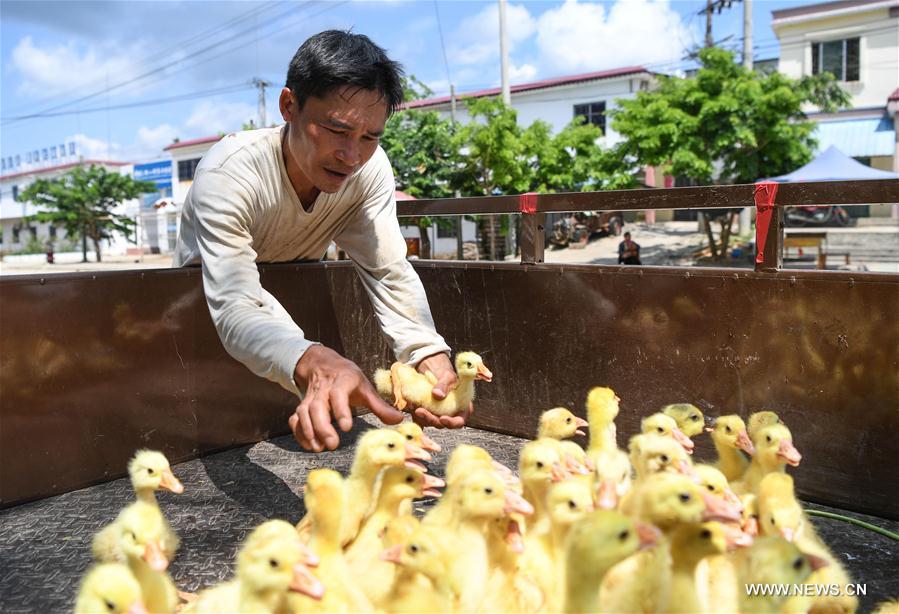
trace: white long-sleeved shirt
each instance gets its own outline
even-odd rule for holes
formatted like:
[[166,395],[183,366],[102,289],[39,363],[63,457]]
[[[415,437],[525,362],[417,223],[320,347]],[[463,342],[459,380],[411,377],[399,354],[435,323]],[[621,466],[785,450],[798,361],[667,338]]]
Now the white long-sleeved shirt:
[[450,351],[443,338],[436,332],[424,289],[418,276],[406,258],[406,248],[396,216],[395,183],[389,160],[380,146],[370,160],[345,181],[338,193],[321,193],[307,213],[290,182],[282,154],[282,127],[230,134],[210,149],[200,162],[183,207],[174,267],[201,263],[206,298],[212,319],[226,351],[255,373],[299,394],[293,377],[295,365],[312,343],[277,300],[261,286],[256,263],[321,259],[333,239],[352,260],[370,299],[381,328],[392,344],[397,360],[413,364],[432,354]]

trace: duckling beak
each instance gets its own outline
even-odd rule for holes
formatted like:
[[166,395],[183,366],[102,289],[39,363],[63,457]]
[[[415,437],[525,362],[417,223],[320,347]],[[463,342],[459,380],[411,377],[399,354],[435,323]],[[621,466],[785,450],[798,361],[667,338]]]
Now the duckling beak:
[[749,516],[743,523],[742,529],[747,535],[754,536],[758,535],[759,531],[758,518],[755,516]]
[[569,472],[566,467],[563,466],[559,463],[554,463],[551,468],[550,477],[551,481],[555,483],[561,482],[569,478],[571,474]]
[[732,524],[723,524],[727,549],[732,550],[739,547],[748,547],[752,545],[753,541],[753,537],[745,533],[738,527]]
[[306,566],[311,567],[316,567],[320,564],[320,560],[318,556],[309,546],[302,542],[298,542],[301,550],[303,559],[302,563]]
[[703,521],[734,522],[740,521],[742,517],[739,509],[733,504],[720,497],[714,496],[707,493],[703,493],[703,497],[706,507],[703,517]]
[[781,536],[786,540],[790,542],[793,542],[795,538],[795,530],[789,527],[785,527],[780,529]]
[[147,544],[142,558],[149,565],[152,570],[159,572],[165,571],[169,564],[169,562],[158,542],[159,541],[152,541]]
[[735,443],[738,449],[743,451],[750,456],[754,456],[755,452],[754,446],[748,435],[747,430],[741,430],[738,434]]
[[781,439],[779,446],[777,456],[791,466],[795,467],[799,465],[802,457],[798,450],[793,446],[792,441],[785,439]]
[[685,460],[680,460],[677,464],[676,468],[677,472],[689,478],[694,482],[699,483],[700,479],[689,462]]
[[694,449],[694,444],[691,439],[684,434],[678,427],[673,427],[672,434],[675,440],[686,450],[688,454],[692,454]]
[[492,460],[491,463],[493,470],[502,476],[512,476],[513,474],[512,470],[498,461]]
[[574,457],[567,454],[564,460],[566,468],[573,474],[586,475],[590,475],[592,472],[586,465],[578,460]]
[[401,556],[403,548],[403,545],[396,545],[384,550],[383,550],[379,556],[380,560],[387,562],[391,562],[395,564],[402,564]]
[[600,509],[613,510],[617,507],[619,498],[615,481],[611,479],[603,479],[600,485],[597,497],[597,504]]
[[532,505],[523,498],[522,496],[510,489],[505,489],[505,502],[504,513],[506,514],[517,513],[525,515],[529,515],[534,513],[534,509]]
[[713,427],[707,426],[704,429],[704,431],[709,433],[713,433],[715,429]]
[[829,566],[829,564],[827,560],[819,556],[811,554],[805,554],[813,572],[814,571]]
[[423,489],[422,494],[426,496],[434,497],[438,498],[442,496],[442,493],[435,489],[445,487],[445,481],[435,476],[428,474],[424,475]]
[[744,506],[742,501],[736,493],[732,489],[728,488],[724,490],[723,496],[726,500],[731,503],[738,508],[742,512]]
[[492,381],[493,373],[482,363],[477,365],[477,372],[476,379],[488,382]]
[[316,600],[320,600],[323,596],[325,592],[325,587],[312,573],[305,565],[297,564],[293,568],[293,576],[289,586],[289,590],[300,593]]
[[508,522],[505,538],[506,543],[512,551],[518,554],[522,554],[525,548],[520,525],[516,519],[510,519]]
[[184,486],[174,475],[170,469],[163,469],[161,476],[160,487],[168,490],[176,494],[181,494],[184,490]]
[[421,448],[408,443],[405,443],[405,450],[406,454],[405,461],[405,467],[416,469],[423,472],[427,472],[427,467],[418,461],[429,461],[433,459],[430,454]]
[[589,423],[585,420],[579,417],[575,417],[575,424],[577,428],[575,432],[576,435],[584,436],[586,433],[579,429],[589,428]]
[[442,447],[432,439],[426,435],[422,433],[421,440],[421,448],[428,451],[437,453],[441,451]]
[[659,543],[661,539],[661,533],[659,529],[652,525],[639,521],[635,521],[635,526],[640,545],[638,549],[643,550],[653,547]]
[[146,608],[142,601],[138,600],[127,609],[127,614],[147,614]]

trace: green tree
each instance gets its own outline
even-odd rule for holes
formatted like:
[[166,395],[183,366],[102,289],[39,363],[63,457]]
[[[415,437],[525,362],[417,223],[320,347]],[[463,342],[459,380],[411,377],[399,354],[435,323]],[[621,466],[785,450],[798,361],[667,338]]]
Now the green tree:
[[[762,74],[748,70],[735,62],[732,52],[710,47],[699,52],[700,67],[695,78],[659,77],[659,88],[638,93],[636,99],[619,101],[620,108],[612,113],[612,127],[626,139],[614,149],[608,161],[619,160],[621,172],[628,172],[634,165],[663,167],[667,173],[692,179],[698,183],[750,183],[762,178],[789,172],[808,162],[815,144],[814,125],[802,111],[806,103],[816,104],[827,111],[848,105],[849,97],[837,84],[832,75],[822,75],[795,80],[778,73]],[[720,248],[708,229],[713,258],[725,257],[734,213],[711,210],[720,219],[722,227]]]
[[[88,168],[79,167],[56,179],[38,179],[22,192],[21,198],[43,209],[29,218],[62,226],[70,237],[78,235],[93,242],[97,260],[101,261],[101,240],[110,238],[113,231],[119,231],[129,237],[135,225],[134,219],[112,212],[121,202],[155,190],[154,183],[137,181],[130,176],[108,171],[103,167],[93,165]],[[83,262],[87,261],[86,240],[83,244]]]

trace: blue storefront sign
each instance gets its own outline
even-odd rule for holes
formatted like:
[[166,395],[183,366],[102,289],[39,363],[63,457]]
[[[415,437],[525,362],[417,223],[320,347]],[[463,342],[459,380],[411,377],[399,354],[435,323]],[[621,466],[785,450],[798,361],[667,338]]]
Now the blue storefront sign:
[[150,181],[155,183],[158,190],[172,187],[172,161],[159,161],[148,163],[134,165],[134,179],[141,181]]

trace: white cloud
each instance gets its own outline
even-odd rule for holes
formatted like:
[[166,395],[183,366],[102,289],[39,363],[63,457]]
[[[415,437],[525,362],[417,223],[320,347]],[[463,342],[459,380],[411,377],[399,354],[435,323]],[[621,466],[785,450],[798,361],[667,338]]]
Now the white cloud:
[[179,132],[176,128],[167,123],[164,123],[152,128],[143,126],[138,129],[137,138],[137,146],[149,150],[161,151],[164,147],[173,142],[174,138],[178,136]]
[[18,94],[48,96],[77,89],[81,91],[101,89],[106,86],[107,78],[110,84],[122,80],[123,76],[139,74],[138,67],[128,58],[136,55],[130,51],[119,50],[115,52],[103,51],[91,45],[81,48],[73,42],[61,45],[43,47],[36,45],[30,36],[25,36],[12,51],[12,67],[22,74],[22,82],[18,89]]
[[[195,106],[191,114],[185,122],[185,127],[195,134],[190,136],[207,136],[222,132],[228,132],[240,130],[242,125],[250,120],[258,121],[257,116],[257,107],[244,103],[202,101]],[[270,124],[272,119],[268,118]]]
[[[499,22],[498,7],[494,2],[486,6],[478,13],[463,20],[459,26],[450,46],[450,55],[454,63],[469,64],[478,64],[498,58],[500,50],[499,37]],[[506,14],[506,22],[510,53],[519,44],[532,36],[537,26],[537,22],[525,6],[508,4]]]
[[575,0],[568,0],[561,6],[547,11],[538,19],[537,40],[541,63],[548,72],[557,74],[677,61],[682,55],[684,42],[689,39],[689,33],[680,16],[672,10],[668,0],[618,0],[607,13],[603,5],[579,3]]
[[121,159],[122,148],[120,144],[100,139],[92,138],[80,133],[75,135],[67,137],[64,142],[75,142],[78,152],[83,158],[88,159],[117,160]]
[[509,78],[510,82],[521,83],[530,81],[534,79],[537,73],[537,68],[531,64],[525,64],[518,66],[512,64],[509,69]]

